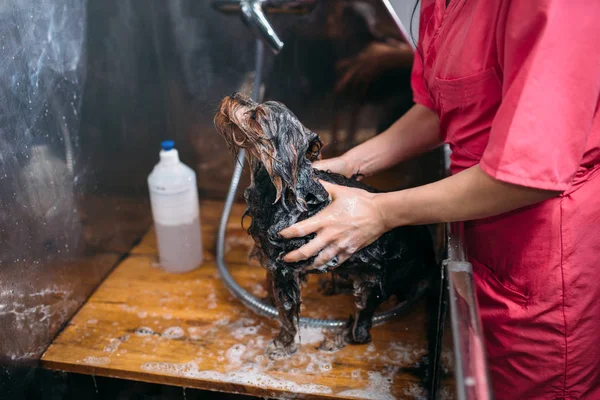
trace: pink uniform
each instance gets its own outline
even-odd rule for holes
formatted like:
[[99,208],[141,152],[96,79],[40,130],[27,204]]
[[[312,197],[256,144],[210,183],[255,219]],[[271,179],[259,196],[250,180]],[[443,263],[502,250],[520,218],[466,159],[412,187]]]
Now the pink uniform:
[[465,223],[465,242],[474,270],[493,387],[497,399],[600,399],[600,1],[562,0],[452,0],[446,8],[446,0],[422,0],[418,49],[423,57],[415,57],[412,79],[415,101],[434,110],[439,115],[443,138],[452,148],[451,169],[454,174],[479,163],[482,170],[501,181],[534,188],[563,191],[560,196],[535,205],[498,216]]

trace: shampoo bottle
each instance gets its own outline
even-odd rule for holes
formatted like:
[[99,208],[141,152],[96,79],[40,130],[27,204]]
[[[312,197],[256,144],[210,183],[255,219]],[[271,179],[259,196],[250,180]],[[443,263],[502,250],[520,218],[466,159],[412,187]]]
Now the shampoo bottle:
[[179,160],[178,152],[174,147],[174,141],[164,141],[161,145],[160,160],[148,177],[148,183],[153,217],[157,241],[160,264],[163,269],[169,272],[181,273],[193,270],[201,264],[203,255],[202,250],[200,223],[200,213],[198,197],[196,175],[194,171]]

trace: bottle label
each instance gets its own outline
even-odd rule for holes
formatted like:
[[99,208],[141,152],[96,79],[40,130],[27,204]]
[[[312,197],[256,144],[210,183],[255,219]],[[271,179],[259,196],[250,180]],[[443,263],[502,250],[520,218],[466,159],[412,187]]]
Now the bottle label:
[[199,205],[197,192],[195,187],[175,194],[162,193],[157,190],[151,190],[151,204],[154,222],[158,224],[173,226],[175,225],[188,224],[199,218]]

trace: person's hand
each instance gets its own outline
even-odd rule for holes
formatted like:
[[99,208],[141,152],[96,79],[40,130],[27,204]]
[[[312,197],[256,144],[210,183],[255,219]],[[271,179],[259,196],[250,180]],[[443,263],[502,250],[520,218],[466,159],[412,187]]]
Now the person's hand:
[[351,90],[362,96],[364,96],[372,82],[386,70],[410,66],[412,61],[412,50],[408,44],[401,42],[397,42],[393,44],[377,42],[371,42],[363,51],[352,57],[341,60],[336,65],[340,78],[336,83],[335,92],[342,92],[347,90]]
[[303,237],[312,233],[316,233],[316,237],[303,246],[289,253],[282,259],[286,262],[296,262],[307,259],[319,253],[310,269],[321,269],[326,265],[333,268],[337,267],[349,258],[354,253],[372,243],[388,230],[385,225],[383,215],[375,200],[377,194],[372,193],[359,189],[336,185],[323,181],[319,181],[329,193],[332,199],[331,204],[312,217],[296,224],[281,231],[280,235],[287,238]]
[[344,156],[340,156],[331,158],[317,161],[312,163],[313,168],[318,169],[322,171],[327,171],[340,174],[345,176],[349,178],[356,173],[355,168],[349,160]]

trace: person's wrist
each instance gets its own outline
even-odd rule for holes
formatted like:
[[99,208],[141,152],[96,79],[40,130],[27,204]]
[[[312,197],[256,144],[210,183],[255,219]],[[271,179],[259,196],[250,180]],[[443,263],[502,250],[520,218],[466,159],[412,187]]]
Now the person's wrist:
[[372,204],[374,205],[380,224],[382,228],[382,234],[391,230],[395,228],[391,222],[389,216],[385,211],[387,208],[386,202],[387,202],[385,197],[386,193],[372,193]]
[[378,193],[374,195],[373,202],[377,211],[383,227],[386,232],[398,227],[411,224],[411,222],[404,213],[406,209],[402,203],[403,191],[396,192]]
[[360,169],[360,164],[355,156],[353,154],[351,150],[339,156],[343,161],[345,165],[345,175],[349,177],[357,173],[363,173]]

